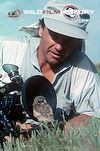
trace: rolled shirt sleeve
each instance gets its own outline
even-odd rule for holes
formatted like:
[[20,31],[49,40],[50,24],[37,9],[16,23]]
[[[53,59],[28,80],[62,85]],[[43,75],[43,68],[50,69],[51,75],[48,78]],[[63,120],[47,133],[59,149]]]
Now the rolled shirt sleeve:
[[[73,100],[76,110],[76,112],[77,112],[81,114],[85,114],[91,116],[100,117],[100,77],[98,73],[92,71],[91,67],[89,67],[89,69],[78,68],[74,69],[73,77],[72,80],[72,84],[71,89],[72,87],[71,94],[71,100]],[[86,58],[83,62],[83,64],[85,60],[88,65],[89,63],[87,59]]]

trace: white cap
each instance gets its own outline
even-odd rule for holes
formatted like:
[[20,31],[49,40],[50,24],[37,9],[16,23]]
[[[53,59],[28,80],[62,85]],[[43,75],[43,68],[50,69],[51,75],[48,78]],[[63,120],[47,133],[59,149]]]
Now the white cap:
[[[89,14],[85,13],[85,9],[82,8],[73,4],[71,4],[63,2],[53,1],[49,1],[45,6],[43,10],[42,18],[44,19],[44,22],[47,28],[53,31],[63,35],[80,39],[84,39],[87,38],[88,32],[86,30],[87,25],[90,19],[90,18]],[[39,27],[39,24],[33,24],[34,33],[36,30],[36,36],[37,34],[36,26],[38,25]],[[30,28],[28,25],[27,27],[28,31]]]
[[85,13],[85,9],[81,8],[80,7],[73,4],[67,4],[63,2],[53,1],[49,1],[44,8],[42,18],[44,18],[45,25],[51,30],[58,33],[71,37],[82,39],[88,38],[87,37],[88,32],[87,34],[86,28],[90,18],[89,14],[87,14]]

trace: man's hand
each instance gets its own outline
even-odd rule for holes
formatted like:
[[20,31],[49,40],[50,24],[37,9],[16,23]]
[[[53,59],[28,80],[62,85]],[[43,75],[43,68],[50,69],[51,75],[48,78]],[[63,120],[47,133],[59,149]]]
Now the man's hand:
[[[87,124],[88,120],[90,117],[90,116],[83,114],[81,114],[75,117],[70,120],[69,119],[69,124],[73,127],[80,125],[81,126],[85,126]],[[68,131],[68,128],[65,122],[64,126],[63,131],[65,135],[66,135]]]
[[[23,134],[23,136],[27,141],[28,137],[28,132],[32,130],[33,128],[32,124],[30,124],[22,123],[18,121],[17,123],[16,121],[16,126],[19,127],[20,131],[25,132],[27,133],[25,134]],[[4,139],[5,139],[6,142],[10,142],[11,140],[11,139],[10,135],[5,135]]]
[[86,125],[88,120],[90,117],[90,116],[83,114],[81,114],[75,117],[69,121],[72,126],[75,126],[80,125],[85,126]]
[[22,131],[26,131],[27,132],[31,130],[32,130],[33,127],[32,124],[28,124],[19,122],[16,122],[16,126],[20,126],[19,127]]
[[11,140],[11,139],[10,135],[6,135],[4,138],[6,142],[10,142]]
[[19,132],[22,136],[23,140],[25,141],[29,140],[30,136],[29,132],[30,133],[31,130],[32,132],[33,126],[32,124],[22,123],[18,121],[17,123],[16,121],[16,125],[19,129]]

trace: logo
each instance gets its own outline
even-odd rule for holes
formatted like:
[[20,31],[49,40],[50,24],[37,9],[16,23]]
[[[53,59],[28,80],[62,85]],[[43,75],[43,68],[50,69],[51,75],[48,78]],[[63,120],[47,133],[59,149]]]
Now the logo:
[[67,19],[73,20],[77,18],[78,16],[78,12],[77,14],[78,8],[76,6],[72,5],[68,5],[64,7],[63,12],[64,16],[68,18]]

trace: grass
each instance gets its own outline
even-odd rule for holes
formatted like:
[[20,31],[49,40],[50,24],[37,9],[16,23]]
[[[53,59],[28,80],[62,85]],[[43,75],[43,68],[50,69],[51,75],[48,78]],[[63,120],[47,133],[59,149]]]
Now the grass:
[[[68,128],[68,133],[65,135],[63,134],[59,128],[54,128],[51,132],[51,130],[49,130],[48,126],[44,126],[47,128],[45,130],[41,129],[41,131],[36,133],[36,132],[33,133],[31,138],[28,140],[27,141],[22,138],[16,140],[15,142],[13,138],[12,138],[10,143],[4,144],[4,151],[100,151],[100,120],[95,118],[92,118],[85,127],[81,126],[74,127],[74,128],[69,125],[69,123],[66,123]],[[56,127],[56,125],[54,126]]]

